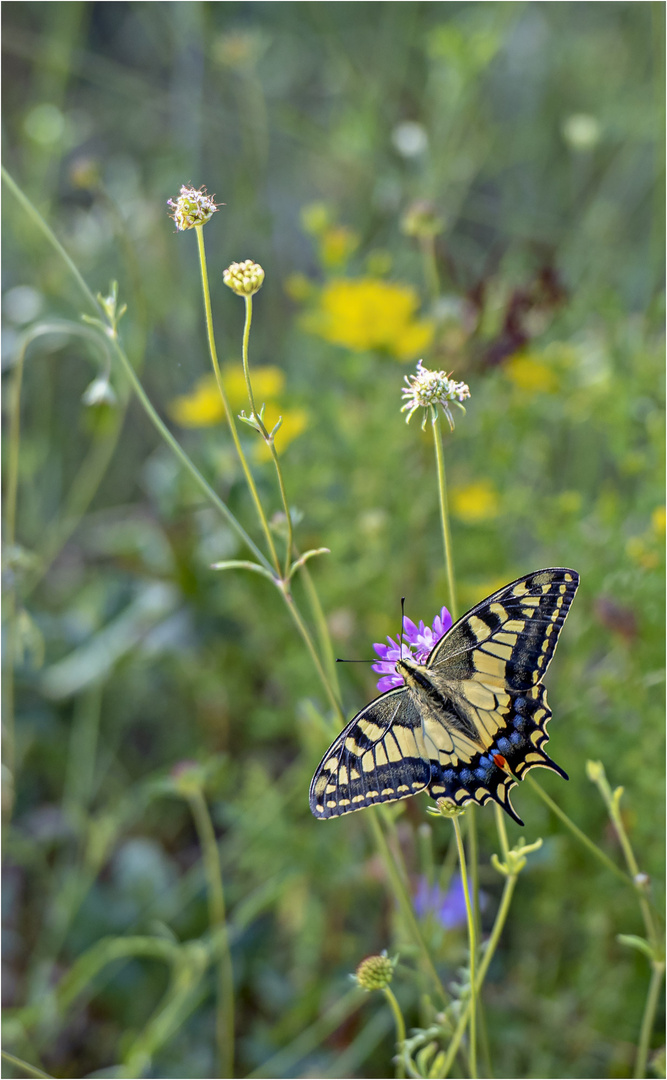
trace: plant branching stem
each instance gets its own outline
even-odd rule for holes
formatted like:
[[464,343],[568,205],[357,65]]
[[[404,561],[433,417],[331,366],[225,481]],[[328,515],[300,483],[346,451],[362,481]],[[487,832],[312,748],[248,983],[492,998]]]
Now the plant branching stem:
[[605,867],[626,884],[634,888],[634,884],[629,876],[622,871],[606,854],[577,827],[565,813],[543,790],[530,774],[527,774],[526,781],[552,811],[565,825],[569,830]]
[[249,336],[252,320],[252,296],[245,296],[245,316],[242,347],[242,356],[244,373],[252,414],[260,428],[261,434],[269,448],[274,465],[284,510],[287,530],[284,579],[287,579],[292,558],[293,544],[293,524],[287,498],[283,476],[273,437],[268,431],[256,408],[250,375],[249,362]]
[[[491,934],[485,948],[476,979],[476,995],[479,997],[489,966],[494,955],[508,915],[517,878],[517,875],[510,875],[506,879],[501,901]],[[470,999],[463,1009],[453,1036],[448,1047],[445,1059],[440,1074],[441,1078],[446,1078],[450,1071],[468,1022],[472,999]]]
[[280,565],[274,543],[273,536],[250,469],[241,445],[234,416],[227,397],[223,382],[215,343],[203,232],[203,225],[195,226],[199,254],[208,343],[211,360],[229,428],[261,526],[264,532],[271,559],[277,573],[280,574]]

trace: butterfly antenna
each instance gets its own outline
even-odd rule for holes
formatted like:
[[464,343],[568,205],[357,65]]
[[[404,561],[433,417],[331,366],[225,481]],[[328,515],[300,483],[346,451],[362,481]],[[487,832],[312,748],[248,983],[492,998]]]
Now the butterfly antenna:
[[401,597],[401,632],[399,638],[400,649],[400,653],[401,661],[403,658],[403,653],[405,630],[404,632],[405,614],[405,597]]

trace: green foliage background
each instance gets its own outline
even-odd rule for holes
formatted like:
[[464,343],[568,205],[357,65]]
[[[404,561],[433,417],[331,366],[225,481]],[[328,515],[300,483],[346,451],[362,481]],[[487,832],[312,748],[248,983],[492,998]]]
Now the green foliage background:
[[[221,283],[229,262],[251,256],[266,269],[251,338],[251,361],[285,369],[286,403],[307,410],[310,425],[283,455],[290,501],[302,512],[298,546],[331,548],[311,568],[339,653],[362,657],[395,626],[401,594],[412,617],[431,620],[446,599],[431,443],[398,413],[405,365],[378,353],[348,351],[307,334],[284,285],[296,271],[319,283],[326,277],[300,212],[315,200],[361,237],[345,273],[360,276],[373,250],[391,253],[390,279],[415,284],[428,306],[418,247],[399,228],[404,211],[417,197],[435,200],[447,223],[438,248],[442,289],[461,335],[454,351],[441,338],[425,361],[469,382],[473,398],[446,447],[449,484],[458,488],[484,480],[500,494],[499,513],[480,522],[452,521],[461,602],[468,607],[496,585],[541,566],[574,566],[583,580],[550,674],[551,752],[572,779],[540,774],[540,783],[593,840],[621,861],[599,794],[585,776],[586,758],[602,760],[612,785],[623,784],[626,826],[660,905],[663,859],[662,350],[664,6],[652,3],[25,3],[3,5],[5,166],[44,215],[95,292],[116,278],[128,311],[120,327],[128,353],[160,415],[209,368],[194,237],[175,233],[164,206],[184,182],[204,184],[226,204],[205,229],[219,352],[226,365],[239,363],[242,305]],[[237,989],[237,1075],[386,1077],[393,1049],[391,1019],[381,998],[354,998],[345,1019],[309,1042],[301,1034],[349,991],[347,975],[369,953],[400,948],[396,988],[411,1026],[424,1017],[407,932],[396,914],[362,814],[319,824],[308,811],[308,783],[326,743],[327,704],[306,653],[269,584],[249,574],[214,574],[210,562],[246,555],[161,442],[115,369],[116,408],[85,408],[80,398],[99,367],[97,352],[72,333],[43,333],[28,349],[22,396],[17,545],[6,557],[8,586],[19,598],[11,631],[23,648],[16,674],[16,799],[5,839],[5,1048],[61,1076],[110,1075],[167,990],[164,964],[139,958],[107,967],[69,1011],[59,1010],[50,989],[85,951],[106,936],[150,935],[183,942],[207,933],[208,920],[200,851],[188,806],[167,778],[180,761],[202,762],[224,869]],[[630,1076],[648,978],[646,959],[618,944],[617,933],[642,933],[635,899],[592,860],[524,785],[514,795],[527,838],[546,841],[523,874],[485,992],[488,1039],[495,1076]],[[24,330],[80,317],[81,297],[56,254],[5,190],[5,290],[31,286],[7,304],[3,359],[10,378]],[[205,1077],[215,1072],[213,975],[208,973],[195,1000],[157,1048],[145,1075]],[[524,318],[524,351],[554,372],[550,391],[521,390],[512,378],[505,314],[545,267],[558,281],[559,300]],[[254,536],[256,523],[223,425],[176,433],[206,476]],[[444,980],[451,983],[465,956],[465,931],[423,927]],[[427,799],[402,804],[395,823],[413,883],[421,871],[418,839]],[[490,809],[477,812],[489,925],[501,890],[488,858],[498,845]],[[360,665],[341,672],[349,715],[374,695],[373,675]],[[414,157],[398,152],[395,129],[405,121],[420,124],[428,147]],[[566,122],[579,114],[593,119],[593,141],[577,149]],[[270,512],[279,508],[273,473],[261,464],[257,481]],[[461,331],[460,313],[484,289],[475,329]],[[442,860],[451,839],[445,822],[432,827],[435,855]]]

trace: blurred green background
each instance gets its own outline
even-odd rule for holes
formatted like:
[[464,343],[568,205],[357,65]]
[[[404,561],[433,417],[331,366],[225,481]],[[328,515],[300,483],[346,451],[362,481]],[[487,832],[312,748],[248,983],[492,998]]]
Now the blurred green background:
[[[463,609],[515,577],[542,566],[573,566],[583,581],[549,675],[551,753],[571,779],[537,773],[543,788],[620,864],[621,852],[584,762],[602,760],[612,785],[623,784],[625,822],[659,907],[662,901],[664,496],[662,410],[664,5],[655,3],[24,3],[3,4],[4,165],[46,219],[95,293],[118,279],[126,350],[159,413],[254,538],[261,539],[229,436],[212,399],[195,239],[175,232],[165,207],[183,183],[204,184],[224,205],[205,229],[218,348],[231,389],[238,384],[243,305],[221,282],[230,261],[253,258],[267,271],[255,308],[250,352],[272,409],[287,418],[281,444],[289,500],[301,515],[296,544],[332,551],[310,564],[338,655],[363,658],[397,626],[400,595],[411,617],[430,622],[447,599],[431,438],[399,414],[401,382],[419,357],[471,385],[467,414],[445,440],[457,580]],[[50,992],[85,951],[103,938],[144,935],[181,943],[207,934],[208,918],[201,853],[188,804],[178,793],[179,763],[200,763],[223,864],[236,985],[237,1076],[384,1077],[392,1070],[392,1021],[382,997],[349,997],[348,971],[382,947],[402,953],[395,985],[410,1027],[426,1016],[407,933],[396,913],[362,813],[321,824],[309,815],[308,784],[327,742],[328,705],[307,654],[270,583],[249,573],[213,573],[210,563],[247,554],[158,437],[115,366],[103,401],[81,400],[93,379],[105,378],[100,350],[76,329],[83,300],[66,268],[7,188],[3,189],[5,438],[10,430],[12,374],[26,333],[15,542],[5,548],[7,630],[15,659],[15,800],[4,838],[5,1048],[61,1077],[115,1076],[169,986],[164,963],[136,958],[110,965],[67,1012]],[[647,958],[618,944],[616,934],[643,932],[636,903],[522,784],[513,795],[527,841],[546,841],[523,874],[484,995],[488,1043],[495,1077],[629,1077],[648,983]],[[168,1025],[143,1073],[154,1077],[215,1077],[214,974],[208,968],[187,1008]],[[424,872],[425,797],[400,804],[394,822],[414,890]],[[448,985],[465,959],[465,927],[443,928],[433,916],[422,921],[434,960]],[[485,930],[493,920],[502,884],[488,862],[498,843],[489,808],[477,812]],[[372,671],[353,665],[340,673],[348,716],[374,695]],[[280,509],[275,477],[247,430],[243,434],[269,514]],[[444,821],[431,829],[436,861],[446,858],[451,830]],[[300,1036],[344,998],[350,1004],[311,1040]],[[418,228],[425,217],[441,224],[432,252]]]

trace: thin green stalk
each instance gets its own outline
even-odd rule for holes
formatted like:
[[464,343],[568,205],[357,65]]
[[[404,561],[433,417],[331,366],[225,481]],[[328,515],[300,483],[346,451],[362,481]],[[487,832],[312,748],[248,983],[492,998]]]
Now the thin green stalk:
[[336,696],[340,700],[340,687],[336,663],[329,629],[323,609],[308,566],[304,563],[299,571],[302,579],[317,632],[320,650],[327,668],[328,676]]
[[448,1001],[449,997],[436,970],[416,919],[411,901],[403,881],[395,863],[378,817],[375,808],[371,808],[365,818],[370,821],[370,826],[377,846],[388,872],[391,886],[396,900],[409,927],[412,936],[435,987],[444,1002]]
[[634,1076],[635,1080],[640,1080],[646,1076],[646,1071],[650,1040],[651,1034],[653,1029],[660,991],[665,972],[665,965],[653,963],[651,977],[642,1021],[635,1065]]
[[234,1061],[234,985],[233,970],[226,923],[226,913],[221,863],[213,825],[202,789],[198,787],[188,793],[188,800],[195,823],[202,853],[207,883],[209,922],[212,931],[217,933],[220,944],[220,954],[218,962],[216,1030],[220,1071],[221,1077],[233,1077]]
[[495,820],[501,848],[502,856],[502,861],[507,865],[509,856],[509,847],[506,829],[505,813],[498,804],[494,801]]
[[344,724],[345,718],[342,707],[332,686],[318,654],[307,626],[290,592],[285,588],[281,588],[281,592],[289,612],[307,648],[329,701],[340,722]]
[[97,315],[101,312],[98,302],[74,263],[44,219],[4,167],[0,167],[0,174],[29,217],[64,261],[82,292]]
[[476,1080],[477,1072],[476,1023],[476,955],[477,943],[475,911],[470,895],[464,845],[459,821],[457,817],[453,817],[452,822],[455,832],[457,844],[467,917],[469,943],[470,997],[469,1017],[470,1021],[470,1068],[471,1080]]
[[[490,964],[495,952],[508,915],[517,878],[517,875],[509,875],[506,880],[499,908],[489,940],[484,951],[476,981],[475,993],[479,996]],[[463,1008],[458,1023],[447,1050],[440,1076],[445,1079],[450,1071],[468,1023],[468,1018],[471,1007],[471,998]]]
[[634,884],[630,877],[621,870],[606,854],[577,827],[565,813],[543,790],[530,774],[526,776],[526,781],[545,803],[560,819],[577,839],[609,870],[618,878],[626,884],[635,888]]
[[449,521],[445,471],[444,452],[440,428],[437,417],[432,417],[432,424],[437,470],[439,499],[444,552],[448,584],[450,613],[454,622],[458,615],[453,565],[451,536]]
[[[658,936],[647,898],[638,883],[640,879],[640,870],[629,838],[624,825],[620,809],[620,799],[623,792],[623,788],[616,788],[613,793],[603,769],[600,765],[600,773],[595,781],[607,806],[609,814],[623,852],[624,857],[633,882],[645,927],[647,937],[655,949],[658,944]],[[589,770],[593,763],[588,762]]]
[[[27,346],[27,340],[19,354],[12,381],[10,397],[10,416],[7,479],[7,493],[5,503],[5,551],[11,556],[16,538],[16,520],[20,441],[20,406],[25,354]],[[14,671],[16,660],[15,624],[16,618],[16,588],[13,583],[8,590],[6,605],[6,615],[8,624],[7,653],[7,670],[3,681],[4,697],[3,736],[3,761],[7,771],[7,790],[9,807],[13,806],[13,797],[15,789],[15,774]]]
[[242,346],[242,356],[244,373],[252,414],[270,451],[275,468],[286,520],[287,533],[284,578],[287,579],[292,559],[293,543],[293,525],[281,468],[274,442],[256,408],[250,376],[248,347],[250,330],[252,321],[252,295],[244,296],[245,302],[245,316]]
[[52,1076],[27,1062],[4,1050],[1,1050],[0,1054],[4,1060],[25,1072],[29,1076],[39,1078],[44,1078],[44,1080],[55,1080]]
[[435,242],[435,236],[431,234],[420,237],[420,247],[422,258],[424,276],[428,292],[432,301],[437,300],[440,294],[440,284],[437,264]]
[[280,574],[280,564],[275,547],[272,533],[257,490],[256,485],[240,442],[233,413],[229,404],[223,382],[215,343],[203,232],[203,225],[195,226],[198,246],[209,350],[217,384],[221,397],[231,435],[262,527],[276,572]]
[[405,1077],[405,1073],[402,1056],[402,1050],[406,1035],[405,1025],[401,1010],[398,1002],[390,987],[388,986],[382,990],[389,1004],[394,1017],[396,1028],[397,1060],[396,1067],[396,1077],[401,1080]]

